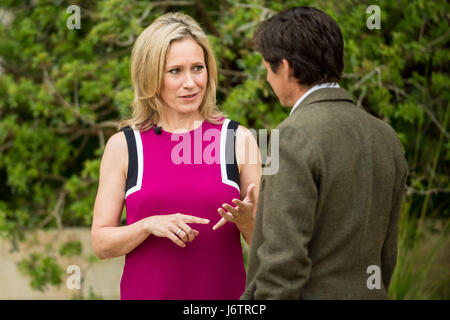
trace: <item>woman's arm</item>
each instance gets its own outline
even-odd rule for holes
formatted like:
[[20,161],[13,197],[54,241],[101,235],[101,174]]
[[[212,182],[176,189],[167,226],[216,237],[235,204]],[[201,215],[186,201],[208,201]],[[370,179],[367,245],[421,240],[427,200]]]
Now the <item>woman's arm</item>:
[[250,245],[251,243],[256,212],[261,175],[261,159],[259,149],[255,139],[249,130],[243,126],[239,126],[236,133],[236,157],[239,169],[240,179],[240,197],[244,200],[236,199],[231,200],[237,206],[234,207],[229,204],[224,204],[218,209],[218,213],[223,217],[213,228],[214,231],[222,226],[228,221],[236,224],[243,236],[245,241]]
[[131,252],[149,236],[166,237],[180,247],[186,247],[185,243],[193,241],[199,232],[191,228],[188,223],[208,224],[209,220],[179,213],[167,215],[153,215],[126,226],[119,226],[124,203],[126,183],[126,174],[128,167],[128,151],[124,133],[120,132],[113,135],[107,142],[101,163],[99,185],[95,203],[91,234],[94,251],[99,258],[103,259],[121,256]]
[[[261,176],[261,158],[259,149],[256,141],[250,130],[240,125],[239,126],[236,133],[236,156],[239,168],[240,178],[240,185],[241,199],[253,201],[253,205],[251,215],[251,219],[242,223],[236,223],[243,236],[245,241],[250,245],[251,243],[258,199]],[[253,195],[248,195],[249,187],[252,183],[255,186],[253,190]],[[238,206],[238,201],[233,203]]]
[[94,251],[99,258],[103,259],[121,256],[130,252],[146,239],[150,233],[147,226],[147,220],[144,219],[130,225],[119,227],[121,215],[123,209],[125,193],[126,179],[126,171],[128,167],[128,151],[125,136],[122,132],[118,132],[111,137],[106,144],[100,167],[100,176],[98,189],[94,207],[94,212],[91,233],[92,242]]

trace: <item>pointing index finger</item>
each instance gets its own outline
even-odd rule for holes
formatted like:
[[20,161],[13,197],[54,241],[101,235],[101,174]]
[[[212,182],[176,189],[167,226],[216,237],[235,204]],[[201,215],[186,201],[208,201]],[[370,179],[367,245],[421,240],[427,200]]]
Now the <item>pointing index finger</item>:
[[184,221],[188,223],[194,223],[205,224],[209,224],[209,219],[200,218],[198,217],[186,215],[184,215]]

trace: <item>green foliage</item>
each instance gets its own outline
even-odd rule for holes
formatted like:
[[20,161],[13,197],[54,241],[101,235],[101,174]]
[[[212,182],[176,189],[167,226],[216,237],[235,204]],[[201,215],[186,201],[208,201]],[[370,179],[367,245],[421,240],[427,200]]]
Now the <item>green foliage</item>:
[[80,241],[72,241],[70,242],[65,243],[60,247],[59,252],[59,254],[62,256],[69,256],[80,255],[82,252],[82,245]]
[[31,253],[28,259],[23,257],[18,265],[19,269],[22,273],[30,276],[31,278],[30,286],[35,289],[43,292],[48,285],[60,285],[62,282],[62,278],[63,270],[56,260],[53,256],[37,253]]
[[432,275],[432,269],[434,265],[437,255],[445,249],[446,242],[449,242],[450,225],[448,221],[445,225],[439,227],[438,232],[431,232],[432,228],[425,228],[423,218],[421,220],[416,217],[409,216],[410,204],[405,204],[402,208],[399,231],[399,251],[397,263],[389,290],[389,296],[391,299],[402,300],[448,299],[448,286],[450,283],[450,273],[448,268],[434,268],[439,270]]
[[92,287],[89,287],[89,292],[87,296],[83,296],[82,294],[75,294],[72,296],[72,300],[101,300],[105,299],[100,295],[98,295],[93,291]]
[[368,2],[352,0],[333,1],[235,0],[216,1],[212,0],[175,2],[129,0],[76,1],[81,10],[81,29],[69,30],[65,24],[69,14],[65,11],[72,1],[56,0],[21,1],[3,1],[0,6],[14,15],[10,26],[0,25],[0,149],[0,235],[17,243],[26,229],[80,226],[90,226],[99,176],[99,166],[105,143],[116,130],[117,120],[129,116],[133,94],[129,71],[131,48],[138,34],[156,18],[168,11],[181,11],[191,15],[202,25],[210,36],[219,67],[218,103],[228,116],[253,129],[274,128],[288,115],[290,109],[282,107],[265,79],[266,75],[260,56],[252,47],[251,38],[257,24],[279,10],[298,5],[312,5],[330,14],[341,27],[345,43],[345,68],[341,86],[349,90],[357,104],[392,125],[402,142],[409,165],[408,193],[404,203],[408,205],[408,214],[405,219],[422,221],[425,217],[450,218],[449,176],[450,146],[448,129],[449,85],[448,13],[450,6],[446,0],[426,1],[420,0],[376,1],[381,11],[381,29],[370,30],[366,27]]

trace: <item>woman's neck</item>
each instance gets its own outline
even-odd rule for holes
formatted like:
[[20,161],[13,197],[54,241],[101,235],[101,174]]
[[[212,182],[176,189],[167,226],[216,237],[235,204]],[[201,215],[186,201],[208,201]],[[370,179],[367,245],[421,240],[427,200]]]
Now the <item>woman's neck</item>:
[[192,113],[186,114],[181,114],[173,112],[162,112],[161,117],[157,125],[160,126],[164,130],[168,132],[184,132],[193,130],[200,126],[204,119],[199,112]]

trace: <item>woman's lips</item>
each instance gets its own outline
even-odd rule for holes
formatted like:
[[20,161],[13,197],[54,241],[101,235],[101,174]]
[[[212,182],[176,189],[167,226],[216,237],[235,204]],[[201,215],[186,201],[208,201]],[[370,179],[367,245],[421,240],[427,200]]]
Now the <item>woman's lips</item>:
[[180,96],[181,99],[185,101],[191,101],[195,100],[198,94],[199,93],[194,93],[196,94],[188,95]]

